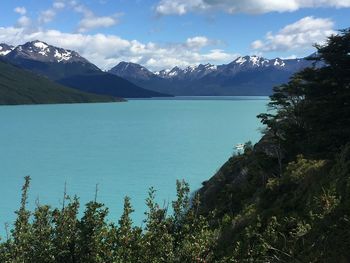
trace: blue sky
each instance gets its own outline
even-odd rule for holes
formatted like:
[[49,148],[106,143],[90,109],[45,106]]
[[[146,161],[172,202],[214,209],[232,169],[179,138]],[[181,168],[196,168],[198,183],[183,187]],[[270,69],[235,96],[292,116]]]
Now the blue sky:
[[2,0],[0,14],[0,42],[16,45],[38,39],[53,45],[75,50],[103,69],[107,69],[122,61],[130,61],[141,64],[153,70],[176,66],[185,67],[189,65],[203,63],[223,64],[231,61],[240,55],[260,55],[268,58],[279,57],[285,58],[306,56],[314,51],[312,44],[316,42],[321,43],[329,35],[349,26],[350,0],[150,0],[41,0]]

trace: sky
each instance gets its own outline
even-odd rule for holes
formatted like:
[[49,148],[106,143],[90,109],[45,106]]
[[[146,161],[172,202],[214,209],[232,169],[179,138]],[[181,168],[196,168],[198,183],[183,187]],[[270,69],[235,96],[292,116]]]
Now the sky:
[[239,56],[250,55],[257,55],[269,58],[286,58],[305,57],[315,51],[314,43],[323,44],[327,37],[341,29],[349,27],[350,0],[84,0],[1,0],[0,17],[0,43],[19,45],[29,41],[40,40],[52,45],[76,51],[96,65],[105,70],[109,69],[122,61],[138,63],[152,70],[158,70],[178,66],[183,68],[190,65],[205,64],[227,64]]

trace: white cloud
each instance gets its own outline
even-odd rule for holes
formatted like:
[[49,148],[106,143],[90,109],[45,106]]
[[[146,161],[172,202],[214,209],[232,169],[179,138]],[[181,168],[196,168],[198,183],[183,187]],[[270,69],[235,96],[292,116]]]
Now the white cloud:
[[105,28],[113,26],[119,23],[119,19],[122,14],[119,13],[108,16],[99,16],[95,15],[93,11],[92,11],[84,5],[82,4],[77,3],[79,2],[72,0],[74,1],[70,1],[70,5],[73,9],[74,11],[83,15],[83,17],[79,22],[77,31],[80,33],[87,32],[94,29],[101,28]]
[[93,29],[104,27],[110,27],[115,25],[119,23],[118,15],[114,16],[108,16],[98,17],[92,16],[84,17],[79,23],[78,28],[78,32],[80,32],[80,33],[89,31]]
[[214,50],[210,50],[210,52],[206,54],[203,54],[201,59],[205,61],[230,61],[234,58],[238,57],[238,54],[233,57],[232,54],[227,53],[223,50],[219,49],[212,49]]
[[286,60],[290,59],[294,59],[298,58],[298,56],[293,54],[285,57],[281,57],[281,59]]
[[188,39],[181,43],[177,43],[159,44],[151,42],[145,43],[135,40],[127,40],[115,35],[95,34],[65,33],[55,30],[38,30],[29,32],[23,28],[9,27],[0,27],[0,42],[16,45],[29,41],[38,39],[46,42],[49,44],[77,51],[83,56],[95,64],[104,69],[110,68],[122,61],[129,61],[141,64],[153,70],[157,70],[177,66],[183,67],[201,63],[211,63],[216,64],[229,62],[236,58],[238,54],[233,54],[217,49],[206,51],[201,50],[204,46],[208,49],[208,45],[215,45],[215,41],[212,41],[203,36],[199,36]]
[[189,38],[186,41],[186,46],[190,48],[199,49],[203,48],[204,47],[209,45],[210,44],[210,40],[206,37],[202,36],[195,36],[197,37]]
[[39,24],[45,24],[50,22],[56,17],[57,13],[66,7],[66,4],[62,1],[55,1],[54,3],[53,1],[52,7],[48,9],[41,12],[38,19]]
[[23,16],[20,17],[17,21],[17,26],[21,28],[25,28],[30,26],[31,24],[31,19],[28,17],[23,15]]
[[27,16],[26,15],[27,11],[25,7],[16,7],[14,10],[14,12],[21,15],[19,19],[17,21],[16,26],[20,28],[28,27],[31,23],[31,19]]
[[345,8],[350,7],[350,0],[189,0],[160,0],[155,9],[158,14],[165,15],[183,15],[189,12],[214,11],[221,11],[233,14],[238,13],[261,14],[271,12],[292,12],[302,8],[328,7],[341,8]]
[[169,14],[183,15],[190,11],[195,11],[201,9],[206,9],[206,5],[203,0],[193,0],[189,1],[183,0],[161,0],[159,4],[158,4],[156,8],[156,12],[163,15],[171,15]]
[[39,17],[39,23],[48,23],[52,21],[56,15],[56,11],[53,9],[48,9],[46,10],[41,12],[41,13]]
[[[50,22],[53,21],[59,12],[66,8],[71,10],[82,15],[82,17],[77,26],[77,32],[81,33],[90,31],[91,30],[99,28],[105,28],[113,26],[119,23],[119,19],[122,14],[119,13],[108,16],[98,16],[86,6],[74,0],[57,0],[53,2],[51,7],[45,10],[41,11],[38,17],[37,21],[37,25],[41,27]],[[17,13],[21,14],[22,16],[17,23],[18,26],[28,26],[30,23],[30,19],[24,15],[26,14],[27,10],[23,7],[17,7],[13,10]]]
[[94,16],[93,12],[85,6],[81,4],[79,4],[75,1],[71,1],[70,4],[72,8],[73,6],[73,10],[78,13],[82,13],[83,15],[87,17],[92,16]]
[[53,5],[54,8],[57,9],[61,9],[65,8],[65,3],[63,2],[54,2]]
[[25,7],[17,7],[14,9],[14,13],[15,12],[23,16],[24,15],[28,12],[27,11]]
[[264,40],[257,40],[252,43],[251,47],[256,50],[268,52],[271,51],[283,51],[309,49],[313,44],[318,43],[323,43],[329,35],[337,33],[333,30],[334,26],[334,22],[330,19],[324,18],[315,18],[311,16],[303,18],[292,24],[286,26],[274,35],[271,31],[267,33]]

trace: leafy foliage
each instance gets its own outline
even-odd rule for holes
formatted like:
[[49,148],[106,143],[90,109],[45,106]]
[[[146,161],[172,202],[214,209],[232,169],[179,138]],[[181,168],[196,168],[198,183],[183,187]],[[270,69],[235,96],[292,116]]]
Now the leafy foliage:
[[101,262],[131,263],[138,262],[208,262],[212,257],[213,246],[216,239],[215,231],[211,229],[207,220],[196,212],[198,204],[192,207],[190,203],[189,189],[188,184],[182,181],[177,181],[177,200],[173,201],[174,212],[168,216],[166,208],[161,208],[155,201],[155,190],[151,187],[146,203],[149,209],[146,213],[145,228],[134,227],[131,218],[132,209],[130,198],[125,197],[123,213],[117,224],[107,221],[108,210],[103,204],[93,201],[86,204],[84,213],[82,217],[78,218],[79,201],[76,197],[72,199],[64,194],[64,203],[61,209],[57,208],[53,210],[48,206],[39,204],[33,213],[26,209],[30,178],[26,177],[22,192],[21,206],[17,213],[17,219],[11,236],[4,242],[0,244],[0,262],[72,263]]

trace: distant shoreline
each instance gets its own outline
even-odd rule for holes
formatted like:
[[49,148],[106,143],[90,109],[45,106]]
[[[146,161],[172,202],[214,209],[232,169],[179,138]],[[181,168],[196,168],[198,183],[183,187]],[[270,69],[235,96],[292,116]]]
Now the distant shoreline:
[[173,97],[163,97],[143,98],[127,98],[127,100],[229,100],[236,100],[234,101],[241,100],[269,100],[269,96],[175,96]]

